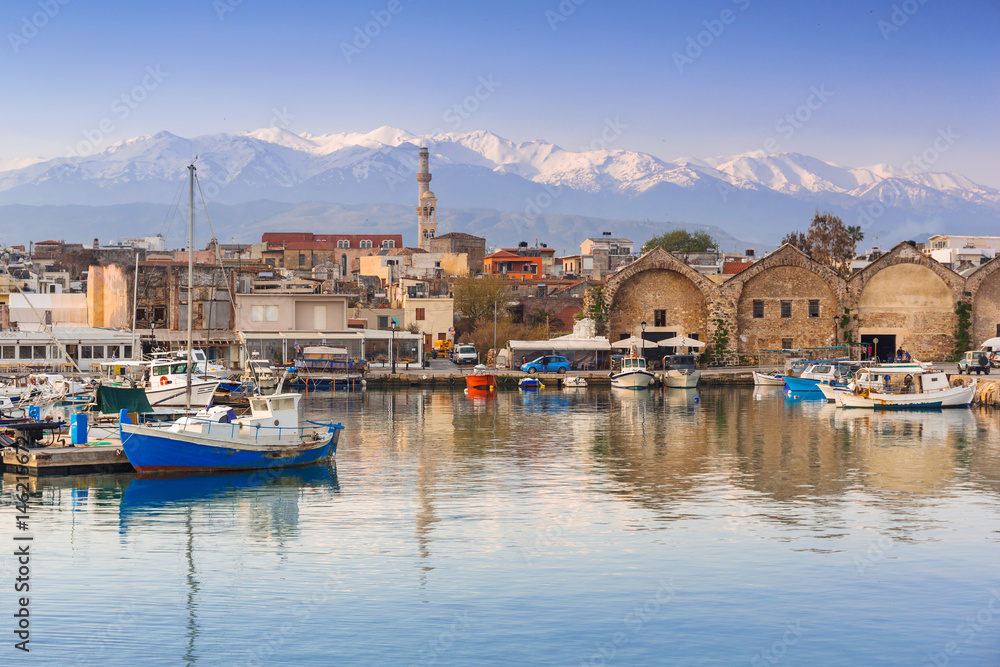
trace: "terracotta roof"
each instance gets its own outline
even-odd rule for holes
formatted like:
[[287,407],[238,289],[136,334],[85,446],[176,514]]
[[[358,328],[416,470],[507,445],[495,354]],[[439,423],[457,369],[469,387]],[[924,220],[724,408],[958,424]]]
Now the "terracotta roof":
[[749,267],[752,266],[752,262],[735,262],[727,261],[723,263],[722,274],[729,275],[736,274]]
[[458,232],[448,232],[450,233],[443,234],[436,237],[438,239],[449,239],[478,240],[485,241],[485,238],[475,236],[470,234]]
[[486,256],[487,259],[492,258],[500,258],[504,259],[509,258],[521,258],[521,256],[509,251],[505,249],[501,249],[491,254]]
[[40,241],[35,243],[36,246],[41,245],[59,245],[63,242],[59,241],[53,240],[47,240],[45,241]]

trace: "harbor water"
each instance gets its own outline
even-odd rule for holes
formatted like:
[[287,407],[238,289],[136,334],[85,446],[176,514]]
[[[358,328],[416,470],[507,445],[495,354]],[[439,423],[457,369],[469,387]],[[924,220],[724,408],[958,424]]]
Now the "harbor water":
[[[302,402],[305,418],[333,418],[346,426],[334,464],[284,471],[146,479],[129,474],[31,479],[27,531],[15,530],[14,476],[4,474],[2,519],[5,638],[0,664],[91,665],[511,665],[1000,665],[1000,414],[994,409],[875,413],[786,396],[778,389],[720,387],[697,390],[545,390],[470,397],[459,391],[311,392]],[[19,566],[13,547],[18,536],[31,536],[30,593],[13,592]],[[30,654],[14,648],[18,597],[30,596]]]

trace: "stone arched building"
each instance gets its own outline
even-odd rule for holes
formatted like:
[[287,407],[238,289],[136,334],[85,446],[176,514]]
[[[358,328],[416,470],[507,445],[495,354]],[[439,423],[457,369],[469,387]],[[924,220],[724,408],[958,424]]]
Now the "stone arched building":
[[971,304],[971,328],[970,335],[973,346],[977,346],[987,339],[1000,336],[1000,257],[997,257],[976,269],[967,279],[965,289]]
[[646,322],[645,337],[653,342],[680,335],[707,341],[713,332],[713,313],[718,307],[719,286],[662,248],[656,248],[610,278],[604,288],[603,298],[608,308],[608,338],[613,341],[640,334],[641,322]]
[[[902,346],[920,360],[942,360],[953,354],[958,302],[970,298],[972,313],[971,341],[976,345],[1000,332],[1000,261],[992,260],[966,279],[904,242],[846,280],[793,246],[785,245],[719,285],[693,270],[671,254],[656,248],[609,279],[602,296],[608,309],[608,337],[615,340],[639,333],[641,321],[646,321],[646,338],[653,340],[681,334],[709,342],[709,350],[734,363],[741,356],[753,357],[762,349],[820,347],[836,345],[848,340],[870,344],[883,359]],[[724,350],[711,349],[721,341],[726,341]]]

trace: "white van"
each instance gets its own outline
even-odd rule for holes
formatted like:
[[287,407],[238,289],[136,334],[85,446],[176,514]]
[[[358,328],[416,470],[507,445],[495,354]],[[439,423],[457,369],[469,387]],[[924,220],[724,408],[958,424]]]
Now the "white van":
[[478,354],[474,346],[470,344],[460,344],[453,347],[451,355],[451,360],[457,365],[469,364],[474,365],[478,363]]

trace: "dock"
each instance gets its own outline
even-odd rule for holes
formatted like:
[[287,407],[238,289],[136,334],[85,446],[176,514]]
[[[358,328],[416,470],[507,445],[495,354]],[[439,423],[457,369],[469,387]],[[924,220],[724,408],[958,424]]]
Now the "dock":
[[90,445],[57,445],[25,450],[7,447],[3,451],[4,472],[26,474],[30,476],[59,476],[64,475],[123,472],[135,471],[123,451],[119,441],[110,444]]

